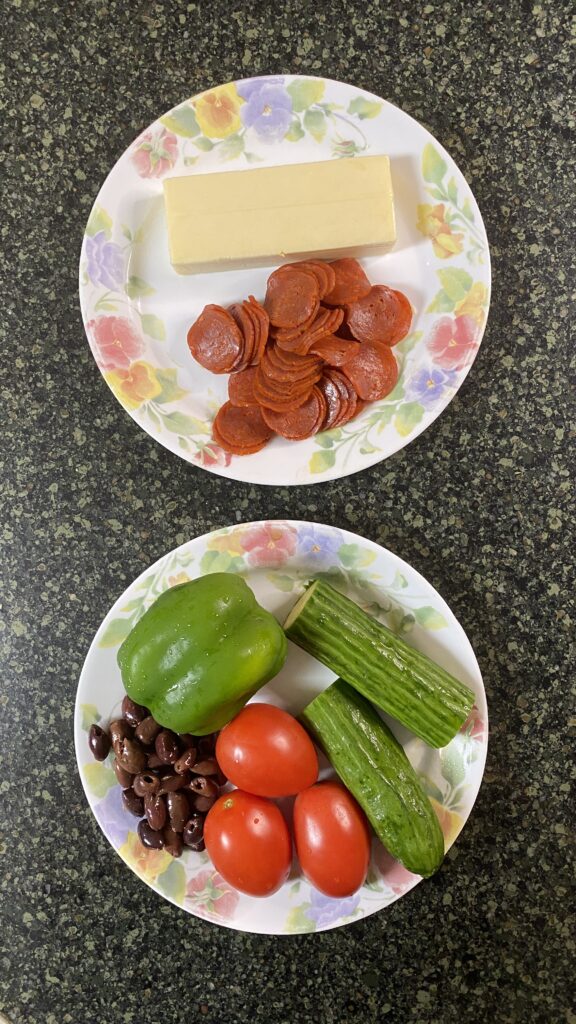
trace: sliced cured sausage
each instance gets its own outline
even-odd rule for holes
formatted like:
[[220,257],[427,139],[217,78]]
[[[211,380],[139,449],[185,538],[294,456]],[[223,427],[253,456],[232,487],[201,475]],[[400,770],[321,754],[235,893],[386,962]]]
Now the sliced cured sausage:
[[405,337],[409,330],[412,317],[412,310],[410,304],[404,295],[384,285],[376,285],[370,288],[369,294],[347,306],[346,321],[355,338],[360,341],[381,343],[387,345],[395,345]]
[[329,365],[337,367],[342,366],[360,347],[360,343],[341,339],[336,336],[331,334],[324,337],[311,346],[310,353],[316,355]]
[[244,338],[237,324],[231,314],[220,305],[208,304],[190,328],[187,335],[187,343],[192,355],[200,365],[214,373],[230,373],[242,360],[244,349]]
[[235,373],[231,375],[228,381],[228,394],[230,403],[237,407],[250,407],[258,404],[254,394],[254,384],[257,367],[249,367],[239,372]]
[[396,359],[389,346],[372,342],[365,342],[360,348],[342,367],[342,371],[348,379],[359,396],[366,401],[374,401],[385,397],[394,387],[398,378],[398,365]]
[[320,428],[326,411],[326,403],[321,392],[318,387],[314,387],[308,399],[302,405],[295,409],[282,412],[277,412],[266,408],[262,410],[264,419],[272,431],[290,440],[301,440],[311,436]]
[[216,441],[228,450],[232,447],[238,450],[247,449],[255,450],[264,446],[273,434],[273,429],[264,421],[261,410],[258,406],[239,408],[227,401],[219,410],[213,423],[213,435]]
[[313,274],[305,270],[287,266],[276,271],[269,277],[264,306],[268,314],[272,325],[282,328],[295,328],[309,318],[318,309],[319,301],[319,291],[317,279]]
[[363,269],[357,260],[352,258],[342,258],[329,264],[334,274],[334,284],[330,291],[324,295],[324,301],[329,305],[343,305],[355,302],[369,293],[371,286],[370,282]]

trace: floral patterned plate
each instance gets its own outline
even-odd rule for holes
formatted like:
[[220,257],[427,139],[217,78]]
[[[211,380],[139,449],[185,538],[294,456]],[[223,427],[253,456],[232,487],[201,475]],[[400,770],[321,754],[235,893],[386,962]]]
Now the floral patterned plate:
[[[86,737],[92,721],[106,722],[118,712],[124,690],[116,660],[118,646],[147,607],[168,587],[206,573],[222,571],[242,573],[260,601],[282,621],[309,579],[320,574],[475,690],[476,702],[472,715],[451,744],[437,752],[392,720],[387,719],[419,773],[441,823],[447,848],[451,846],[471,812],[483,775],[487,745],[487,707],[481,676],[470,642],[447,605],[429,583],[405,562],[377,544],[345,531],[311,522],[275,521],[235,525],[192,540],[166,555],[134,581],[109,611],[93,641],[80,677],[75,710],[75,739],[77,760],[88,802],[107,839],[132,870],[153,889],[189,913],[243,931],[278,934],[318,931],[345,925],[384,908],[422,881],[393,860],[375,839],[368,881],[356,895],[343,900],[324,897],[303,880],[295,863],[289,881],[274,895],[265,899],[247,897],[232,890],[212,866],[207,854],[186,851],[178,861],[163,851],[144,850],[135,833],[136,820],[121,807],[121,791],[111,767],[111,757],[103,764],[92,760]],[[332,673],[291,643],[284,670],[254,698],[276,704],[295,714],[335,678]],[[330,767],[324,762],[323,777],[330,774]],[[460,870],[447,864],[443,870]]]
[[[350,85],[325,79],[289,76],[248,79],[214,88],[180,104],[146,129],[120,158],[103,185],[87,224],[80,261],[80,298],[86,333],[99,368],[118,400],[142,428],[171,451],[217,474],[254,483],[281,485],[308,484],[340,477],[368,467],[396,452],[430,425],[450,401],[467,375],[481,341],[489,305],[490,263],[484,224],[469,187],[449,155],[422,126],[393,105]],[[415,310],[412,333],[395,349],[403,367],[397,388],[385,399],[368,407],[351,423],[296,444],[278,438],[256,455],[232,458],[211,441],[211,421],[226,395],[227,378],[210,375],[191,360],[186,343],[187,329],[207,302],[228,304],[252,293],[262,299],[269,268],[181,277],[170,268],[162,195],[163,177],[348,157],[358,154],[390,154],[399,237],[392,253],[363,261],[370,279],[405,291]]]

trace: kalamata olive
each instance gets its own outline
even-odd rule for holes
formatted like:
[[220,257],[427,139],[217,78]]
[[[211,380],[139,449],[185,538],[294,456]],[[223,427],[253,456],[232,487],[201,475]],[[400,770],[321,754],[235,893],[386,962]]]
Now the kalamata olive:
[[166,805],[163,797],[157,794],[147,794],[144,798],[144,809],[148,823],[153,830],[158,831],[162,830],[166,823],[167,818]]
[[162,795],[179,790],[187,786],[190,780],[190,774],[178,775],[171,771],[164,771],[160,777],[160,787],[158,792]]
[[186,791],[181,790],[174,792],[169,792],[166,796],[166,803],[170,824],[172,828],[175,832],[181,833],[191,814],[191,806]]
[[134,791],[138,796],[143,797],[147,795],[153,795],[157,793],[160,787],[160,779],[151,771],[144,771],[135,776],[132,784]]
[[201,796],[212,798],[218,796],[218,786],[214,780],[205,776],[193,776],[189,784],[189,789],[194,793]]
[[177,833],[170,827],[166,827],[163,832],[164,842],[164,848],[166,852],[177,858],[181,856],[183,847],[181,835]]
[[186,823],[183,830],[182,837],[183,841],[186,846],[192,846],[199,841],[203,840],[204,817],[200,814],[193,814]]
[[163,763],[160,759],[155,752],[147,754],[147,764],[148,768],[153,769],[163,766]]
[[90,727],[88,738],[89,747],[94,757],[97,761],[104,761],[109,753],[111,742],[110,737],[107,732],[94,722]]
[[192,768],[196,760],[197,754],[195,747],[189,747],[178,759],[174,764],[174,769],[178,774],[182,774]]
[[116,719],[110,723],[108,729],[113,747],[124,738],[131,738],[133,734],[133,728],[123,719]]
[[218,733],[212,733],[198,738],[196,744],[195,744],[197,748],[199,757],[204,757],[212,755],[214,752],[216,741]]
[[216,797],[208,797],[197,795],[193,795],[191,800],[196,811],[206,814],[213,805],[215,801]]
[[128,695],[125,695],[122,702],[121,708],[124,719],[132,726],[135,727],[144,719],[149,716],[149,712],[147,708],[134,702]]
[[193,766],[193,772],[200,775],[215,775],[218,773],[219,769],[218,765],[214,757],[210,757],[199,761]]
[[133,774],[137,774],[142,771],[146,766],[146,756],[143,749],[137,740],[125,738],[116,743],[114,748],[118,762],[122,768]]
[[140,840],[143,846],[152,849],[161,850],[164,846],[164,838],[161,832],[153,830],[146,819],[142,819],[139,823],[137,831]]
[[134,776],[119,764],[116,757],[113,762],[113,769],[117,779],[123,789],[129,789],[133,783]]
[[180,753],[179,741],[177,735],[169,730],[163,729],[157,736],[155,742],[155,752],[164,764],[173,764],[178,760]]
[[140,817],[144,814],[144,804],[142,798],[136,795],[132,789],[125,789],[122,793],[122,802],[125,809],[135,816]]
[[145,718],[139,722],[135,730],[135,736],[143,745],[148,746],[152,744],[155,740],[162,727],[155,720],[150,714]]

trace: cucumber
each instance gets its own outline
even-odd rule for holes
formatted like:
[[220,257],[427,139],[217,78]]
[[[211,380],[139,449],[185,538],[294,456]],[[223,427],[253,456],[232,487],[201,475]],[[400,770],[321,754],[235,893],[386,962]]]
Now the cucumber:
[[301,714],[300,719],[323,749],[340,778],[364,810],[377,836],[392,855],[410,871],[425,877],[432,875],[442,863],[444,852],[444,839],[438,820],[417,776],[402,747],[368,701],[342,680],[338,679],[308,705]]
[[444,747],[457,733],[471,712],[475,698],[471,690],[424,655],[408,645],[385,626],[370,616],[323,580],[314,580],[286,618],[284,629],[289,638],[344,679],[380,708],[390,714],[432,747]]

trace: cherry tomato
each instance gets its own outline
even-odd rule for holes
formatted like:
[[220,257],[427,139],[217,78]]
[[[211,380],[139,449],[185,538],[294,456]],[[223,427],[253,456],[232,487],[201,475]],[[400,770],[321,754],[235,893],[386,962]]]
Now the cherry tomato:
[[314,745],[303,727],[288,713],[274,706],[262,703],[247,705],[220,733],[216,745],[216,758],[224,774],[237,787],[260,796],[277,797],[292,795],[314,784],[318,777],[318,759]]
[[209,811],[204,823],[204,841],[215,868],[230,885],[242,892],[255,896],[267,896],[279,889],[289,875],[292,855],[290,834],[285,821],[278,807],[270,801],[240,790],[234,790],[221,796]]
[[317,784],[298,795],[294,807],[294,833],[296,848],[302,870],[312,885],[326,895],[333,897],[344,897],[353,894],[363,883],[366,877],[370,858],[370,832],[367,820],[362,810],[346,788],[341,784],[329,781]]

